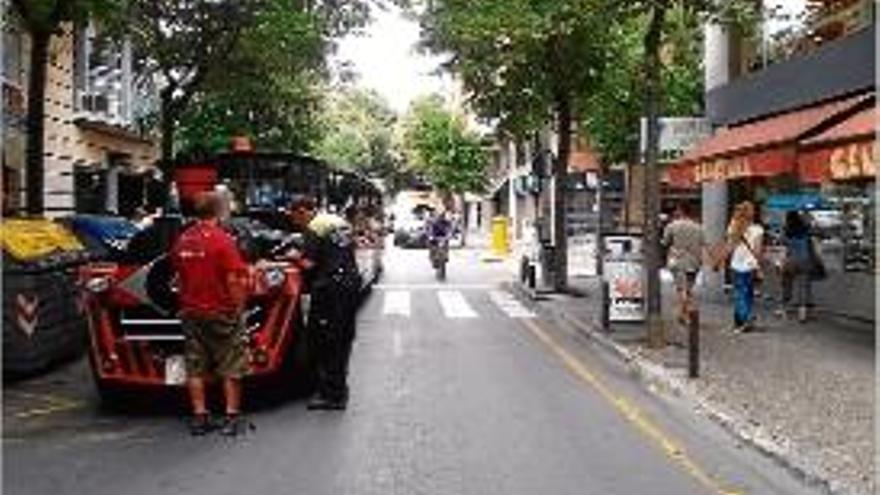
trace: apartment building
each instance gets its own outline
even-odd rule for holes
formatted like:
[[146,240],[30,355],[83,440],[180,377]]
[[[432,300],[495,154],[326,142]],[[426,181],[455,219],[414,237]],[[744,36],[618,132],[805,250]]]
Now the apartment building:
[[[84,26],[65,25],[62,33],[52,39],[45,97],[44,203],[48,217],[75,213],[106,213],[131,214],[145,202],[147,188],[153,175],[153,165],[158,157],[157,140],[147,132],[144,123],[155,106],[155,88],[148,78],[138,77],[138,65],[129,42],[115,40],[103,33],[98,25],[90,23]],[[7,216],[19,213],[24,206],[26,113],[29,38],[8,5],[4,17],[1,49],[2,57],[3,124],[2,177],[3,211]]]

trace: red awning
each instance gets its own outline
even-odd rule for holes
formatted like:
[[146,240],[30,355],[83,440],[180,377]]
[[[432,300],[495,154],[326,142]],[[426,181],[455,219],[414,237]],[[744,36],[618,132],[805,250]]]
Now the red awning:
[[714,136],[706,140],[684,156],[678,163],[689,163],[708,160],[716,157],[727,156],[774,147],[796,141],[810,130],[815,128],[834,117],[850,110],[871,96],[860,95],[841,100],[790,112],[754,122],[718,131]]
[[849,118],[814,137],[802,141],[801,144],[805,147],[819,146],[834,142],[857,140],[861,138],[866,138],[873,139],[877,126],[877,119],[878,115],[876,107],[872,105],[866,108]]
[[877,110],[872,106],[865,109],[814,137],[801,141],[798,157],[799,176],[803,182],[816,184],[831,181],[853,180],[875,178],[878,161],[878,146],[874,132],[877,122]]
[[665,176],[672,185],[685,185],[689,183],[725,180],[746,177],[766,177],[795,171],[795,144],[805,135],[831,120],[852,110],[872,96],[863,94],[844,99],[798,110],[738,126],[720,130],[686,154],[675,164],[667,168]]

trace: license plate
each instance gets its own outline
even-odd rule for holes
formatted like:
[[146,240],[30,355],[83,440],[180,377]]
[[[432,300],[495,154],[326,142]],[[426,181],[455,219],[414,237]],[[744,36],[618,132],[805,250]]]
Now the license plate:
[[165,361],[165,381],[166,385],[183,385],[187,379],[184,356],[180,355],[169,356]]

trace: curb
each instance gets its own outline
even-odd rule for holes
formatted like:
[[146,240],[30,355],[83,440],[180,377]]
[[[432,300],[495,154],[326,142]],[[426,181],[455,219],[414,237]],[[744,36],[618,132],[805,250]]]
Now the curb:
[[804,483],[829,495],[853,495],[843,483],[832,480],[809,462],[792,453],[786,440],[770,434],[763,428],[751,424],[701,396],[689,379],[674,376],[662,366],[642,357],[639,352],[628,349],[602,333],[593,323],[573,317],[563,311],[557,311],[544,307],[538,299],[516,281],[505,286],[518,298],[538,314],[558,319],[575,328],[579,334],[600,346],[625,364],[633,376],[641,382],[651,393],[671,395],[689,402],[696,411],[703,414],[717,424],[735,439],[742,442],[783,468]]

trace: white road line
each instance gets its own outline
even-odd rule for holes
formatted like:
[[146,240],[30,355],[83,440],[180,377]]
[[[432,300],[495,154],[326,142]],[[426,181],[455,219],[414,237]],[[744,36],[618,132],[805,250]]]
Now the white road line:
[[509,293],[498,290],[494,290],[489,293],[490,300],[503,312],[509,317],[515,319],[534,318],[536,317],[535,313],[525,307]]
[[373,286],[374,290],[392,291],[397,290],[405,290],[409,291],[416,290],[426,290],[430,291],[445,290],[489,290],[498,286],[494,284],[480,284],[476,283],[468,284],[454,284],[432,283],[419,283],[407,284],[377,284]]
[[403,356],[403,344],[402,335],[399,329],[395,329],[393,336],[393,354],[395,358],[399,358]]
[[444,313],[447,318],[478,318],[477,314],[467,302],[461,292],[446,290],[436,292]]
[[410,291],[398,290],[388,291],[385,294],[383,309],[383,315],[398,315],[408,317],[411,315],[411,295]]

